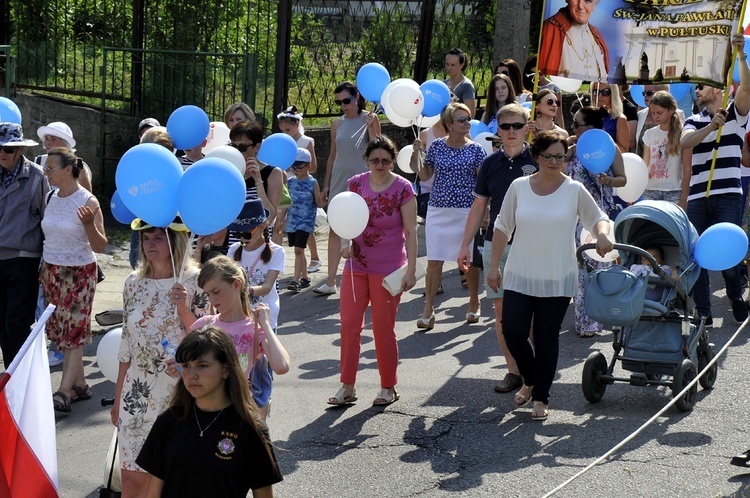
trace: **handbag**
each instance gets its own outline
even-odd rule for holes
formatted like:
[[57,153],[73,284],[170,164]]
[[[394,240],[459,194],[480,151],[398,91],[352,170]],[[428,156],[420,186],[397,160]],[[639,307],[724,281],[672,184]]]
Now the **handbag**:
[[291,206],[292,204],[292,200],[290,196],[288,188],[286,184],[282,184],[282,192],[279,204],[280,207],[285,206]]
[[110,445],[105,463],[105,470],[104,477],[105,487],[99,489],[99,494],[100,498],[117,498],[121,496],[121,480],[120,461],[118,439],[118,429],[115,428]]
[[584,309],[587,315],[594,320],[606,325],[617,326],[626,326],[636,322],[642,314],[647,286],[644,280],[622,266],[616,265],[606,269],[592,271],[586,275],[584,295]]
[[[395,296],[401,293],[401,289],[402,281],[407,269],[408,264],[404,264],[404,265],[385,277],[382,282],[383,287],[393,296]],[[418,260],[415,265],[415,276],[417,281],[424,277],[426,273],[426,271],[424,267]]]
[[421,193],[416,196],[417,202],[417,212],[418,216],[422,218],[426,218],[427,214],[428,205],[430,194],[429,192],[425,193]]

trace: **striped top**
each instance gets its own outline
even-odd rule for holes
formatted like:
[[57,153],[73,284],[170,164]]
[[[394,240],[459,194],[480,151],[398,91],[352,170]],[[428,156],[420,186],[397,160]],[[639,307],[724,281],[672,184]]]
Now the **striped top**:
[[[733,101],[727,108],[727,118],[722,130],[721,140],[718,146],[718,151],[709,195],[734,194],[742,194],[740,164],[745,128],[748,118],[742,115],[737,114]],[[694,200],[705,197],[709,178],[714,149],[716,145],[717,131],[712,131],[702,142],[693,148],[692,159],[692,171],[688,201]],[[713,116],[704,108],[701,112],[686,119],[683,130],[699,130],[710,124]]]

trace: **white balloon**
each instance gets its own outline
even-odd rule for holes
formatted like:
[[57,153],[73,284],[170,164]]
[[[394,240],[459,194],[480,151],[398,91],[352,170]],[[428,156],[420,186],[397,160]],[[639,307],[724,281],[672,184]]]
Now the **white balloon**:
[[625,173],[627,180],[626,185],[615,189],[615,193],[623,200],[627,202],[636,202],[641,196],[645,190],[648,184],[648,167],[639,155],[632,153],[622,153],[623,158]]
[[212,157],[224,159],[228,161],[236,167],[237,167],[241,174],[244,175],[246,166],[245,159],[241,152],[235,148],[227,145],[221,145],[214,148],[204,155],[207,158]]
[[119,368],[118,354],[119,352],[122,334],[122,328],[118,327],[109,331],[100,341],[97,347],[97,363],[102,374],[111,382],[116,383],[118,378]]
[[420,115],[424,107],[424,98],[418,86],[416,88],[408,82],[402,82],[395,86],[392,90],[389,96],[390,105],[394,112],[403,118],[409,119],[413,119]]
[[402,127],[410,127],[414,122],[414,120],[405,118],[396,113],[391,105],[390,98],[392,92],[395,87],[403,83],[415,88],[419,91],[419,85],[414,81],[407,78],[401,78],[391,82],[385,89],[382,94],[380,103],[388,119],[397,126]]
[[402,172],[409,174],[413,174],[414,172],[411,168],[410,164],[413,151],[413,145],[407,145],[399,151],[397,158],[397,165]]
[[436,124],[440,121],[440,114],[430,117],[421,116],[416,120],[419,127],[422,128],[428,128]]
[[[595,249],[589,249],[583,252],[591,258],[597,261],[604,262],[611,262],[616,260],[619,256],[619,252],[614,249],[606,254],[603,257],[598,254]],[[596,239],[584,228],[581,230],[580,239],[581,245],[589,243],[596,243]],[[610,220],[609,219],[610,227],[608,238],[614,243],[614,221]]]
[[492,145],[494,143],[486,138],[497,138],[495,134],[488,132],[483,132],[476,135],[476,137],[472,140],[482,146],[488,156],[494,152]]
[[342,238],[351,240],[360,235],[366,227],[369,221],[369,209],[366,202],[361,196],[353,192],[347,191],[337,194],[330,202],[328,208],[328,221],[331,228],[334,232]]
[[582,80],[575,79],[558,76],[548,76],[549,79],[559,88],[563,91],[570,93],[576,92],[581,86],[583,82]]
[[202,149],[203,154],[206,154],[217,147],[226,145],[229,141],[229,134],[230,130],[226,124],[222,122],[211,122],[206,144]]

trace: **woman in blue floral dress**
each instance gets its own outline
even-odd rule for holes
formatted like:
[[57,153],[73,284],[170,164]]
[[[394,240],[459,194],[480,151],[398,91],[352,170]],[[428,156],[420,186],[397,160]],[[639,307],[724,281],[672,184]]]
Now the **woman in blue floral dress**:
[[[596,175],[588,171],[583,165],[575,152],[575,147],[571,147],[568,153],[570,158],[567,167],[567,174],[573,179],[582,183],[591,194],[599,206],[601,210],[611,217],[615,206],[613,198],[613,188],[625,186],[626,180],[621,154],[616,149],[616,160],[606,172]],[[602,324],[591,319],[585,314],[583,295],[584,271],[579,267],[579,283],[578,290],[574,298],[575,320],[575,329],[580,338],[593,337],[602,332]],[[575,136],[569,139],[574,142],[587,130],[603,128],[603,118],[610,115],[605,108],[583,107],[574,115],[573,130]],[[592,267],[597,269],[610,267],[612,263],[593,260],[584,254],[584,258]],[[580,235],[583,227],[579,220],[576,227],[576,247],[581,245]]]

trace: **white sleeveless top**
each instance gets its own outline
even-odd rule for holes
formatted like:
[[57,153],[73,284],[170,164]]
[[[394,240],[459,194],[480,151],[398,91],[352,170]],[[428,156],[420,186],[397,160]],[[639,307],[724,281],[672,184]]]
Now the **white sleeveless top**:
[[43,258],[45,262],[60,266],[83,266],[97,261],[96,257],[90,245],[83,225],[77,215],[77,209],[83,206],[93,195],[85,189],[81,187],[71,195],[63,198],[57,196],[59,191],[54,192],[49,200],[41,224],[45,238],[43,246]]
[[301,148],[307,148],[308,143],[309,145],[311,142],[314,148],[315,143],[313,138],[302,134],[296,141],[298,147]]

